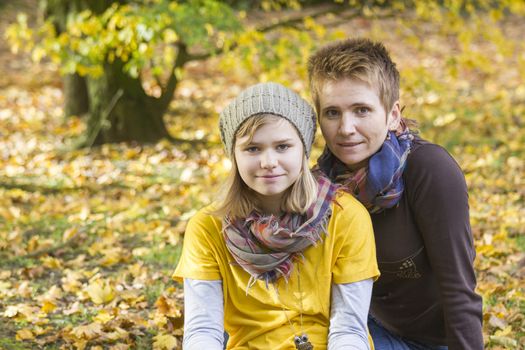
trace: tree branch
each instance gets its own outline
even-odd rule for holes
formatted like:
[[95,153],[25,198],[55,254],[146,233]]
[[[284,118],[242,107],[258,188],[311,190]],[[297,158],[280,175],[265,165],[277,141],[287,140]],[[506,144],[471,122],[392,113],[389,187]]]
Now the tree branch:
[[177,44],[178,48],[177,58],[176,59],[171,70],[171,74],[168,81],[165,86],[162,90],[162,95],[156,100],[156,107],[162,110],[166,110],[173,97],[174,92],[178,83],[178,79],[176,74],[176,70],[183,67],[186,62],[190,61],[188,52],[186,44],[182,42]]
[[85,140],[81,140],[81,141],[77,147],[89,147],[93,146],[97,136],[104,125],[104,123],[108,118],[118,101],[122,96],[124,92],[120,87],[116,92],[106,107],[102,112],[100,117],[95,126],[87,136]]
[[326,8],[320,10],[310,15],[303,15],[290,18],[280,21],[278,21],[269,25],[258,28],[257,27],[257,31],[262,32],[268,32],[277,28],[284,27],[295,27],[295,25],[300,23],[304,21],[305,17],[318,18],[330,14],[334,14],[347,6],[334,4]]
[[[366,18],[370,18],[370,16],[365,16],[362,11],[361,9],[357,11],[344,15],[346,14],[341,14],[337,16],[337,20],[329,23],[326,25],[332,27],[337,27],[337,26],[345,23],[350,20],[354,19],[360,16],[364,16]],[[388,12],[380,15],[374,15],[373,18],[376,19],[380,19],[378,20],[392,18],[397,15],[396,14],[392,12]]]
[[[309,15],[296,16],[292,18],[288,18],[269,25],[263,26],[256,28],[257,31],[265,33],[273,30],[278,28],[287,27],[297,27],[297,25],[304,21],[305,17],[318,18],[330,14],[335,14],[343,8],[343,5],[334,4],[330,6],[317,11]],[[213,51],[200,54],[188,54],[187,61],[193,61],[204,60],[216,55],[223,53],[224,49],[220,48]],[[233,49],[237,46],[235,45],[229,48]]]

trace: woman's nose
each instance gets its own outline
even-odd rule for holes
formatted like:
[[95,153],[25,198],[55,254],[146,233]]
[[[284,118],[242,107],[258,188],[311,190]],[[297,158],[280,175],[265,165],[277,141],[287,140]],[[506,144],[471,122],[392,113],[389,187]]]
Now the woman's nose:
[[345,114],[341,119],[338,131],[340,135],[345,136],[351,135],[352,134],[356,132],[356,127],[354,117],[353,119],[351,115]]

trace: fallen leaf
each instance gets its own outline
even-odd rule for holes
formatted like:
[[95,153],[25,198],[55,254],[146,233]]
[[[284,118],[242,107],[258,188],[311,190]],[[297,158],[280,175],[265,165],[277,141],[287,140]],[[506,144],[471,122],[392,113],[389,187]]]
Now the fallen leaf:
[[42,311],[47,314],[55,310],[57,306],[51,301],[47,300],[45,300],[41,308]]
[[167,334],[158,334],[158,335],[154,337],[153,349],[156,350],[170,350],[175,349],[178,345],[178,341],[174,336]]
[[27,329],[22,329],[16,332],[16,339],[19,340],[31,340],[35,338],[35,337],[31,330]]
[[504,329],[507,327],[507,322],[502,319],[499,318],[492,314],[489,320],[489,324],[493,327],[497,328]]
[[155,305],[158,309],[159,313],[160,313],[169,317],[181,317],[181,312],[176,300],[167,298],[163,295],[161,295],[157,300],[155,304]]
[[517,347],[518,344],[517,341],[511,338],[503,336],[499,336],[491,335],[489,338],[491,342],[495,344],[504,346],[506,347],[513,348]]
[[108,322],[114,318],[114,315],[106,310],[101,310],[93,319],[96,321],[102,323],[100,324],[104,324]]
[[96,280],[89,285],[86,289],[87,292],[92,301],[96,304],[105,304],[111,301],[115,298],[115,292],[109,283],[101,280]]
[[87,325],[81,325],[73,328],[70,332],[73,336],[80,340],[92,340],[102,335],[103,333],[102,326],[100,323],[94,322]]

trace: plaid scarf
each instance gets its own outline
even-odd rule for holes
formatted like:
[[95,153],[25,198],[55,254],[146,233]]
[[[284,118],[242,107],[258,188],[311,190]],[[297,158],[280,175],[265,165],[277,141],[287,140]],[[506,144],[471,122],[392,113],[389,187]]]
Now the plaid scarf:
[[387,137],[379,151],[369,159],[368,166],[361,168],[356,171],[350,171],[326,146],[317,163],[317,171],[321,171],[333,181],[342,184],[343,188],[354,195],[372,214],[394,206],[399,202],[404,189],[404,184],[402,176],[414,136],[403,122],[398,130],[388,132]]
[[227,216],[223,219],[223,232],[228,249],[238,264],[251,275],[248,288],[258,280],[265,280],[267,285],[283,276],[287,282],[292,270],[294,260],[301,255],[305,249],[321,240],[321,234],[326,232],[326,228],[331,215],[330,207],[338,187],[327,178],[322,176],[317,179],[318,183],[318,195],[316,200],[308,209],[305,214],[287,213],[280,218],[270,215],[263,215],[255,211],[247,218],[232,220]]

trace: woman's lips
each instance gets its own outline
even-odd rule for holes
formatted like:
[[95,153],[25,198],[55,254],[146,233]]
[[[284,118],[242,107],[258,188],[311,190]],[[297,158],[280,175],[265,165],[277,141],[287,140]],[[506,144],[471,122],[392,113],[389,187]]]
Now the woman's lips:
[[359,145],[363,142],[343,142],[341,143],[337,143],[338,146],[343,147],[354,147]]

